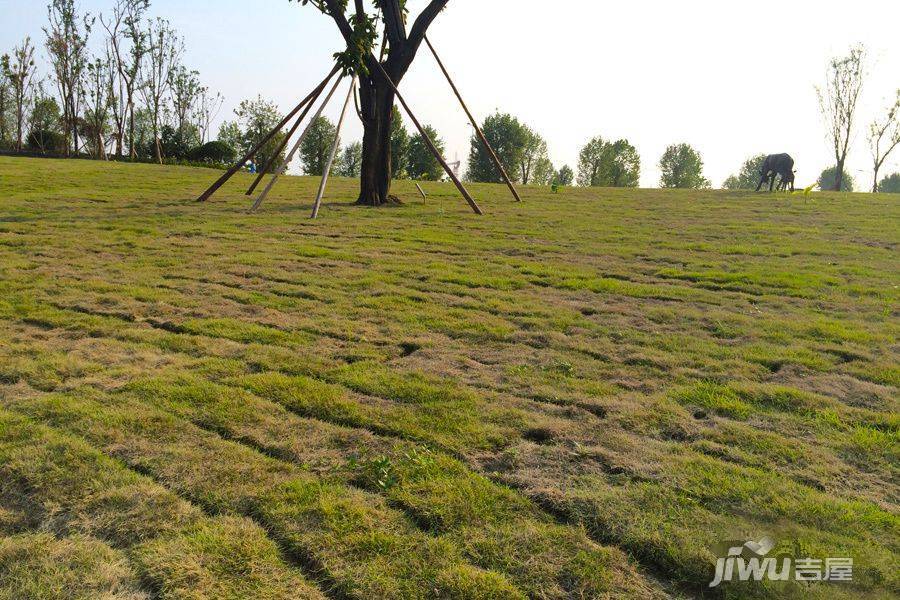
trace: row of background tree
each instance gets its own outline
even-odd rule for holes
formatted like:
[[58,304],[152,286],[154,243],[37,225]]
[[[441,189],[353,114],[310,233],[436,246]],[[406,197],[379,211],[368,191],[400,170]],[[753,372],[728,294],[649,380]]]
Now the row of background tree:
[[[421,135],[410,135],[396,106],[393,112],[391,139],[391,149],[392,171],[395,178],[438,181],[442,179],[444,171],[442,166],[430,151]],[[299,150],[300,162],[304,173],[308,175],[322,175],[335,140],[336,127],[327,117],[319,117],[313,123]],[[338,151],[333,168],[336,175],[347,177],[359,177],[362,161],[362,144],[358,141],[341,148],[341,140],[337,140]],[[441,154],[445,154],[445,145],[434,128],[429,125],[424,125],[425,130]],[[238,134],[240,128],[233,124],[225,123],[219,137],[230,144],[231,134],[227,129],[233,129],[233,134]],[[265,164],[271,154],[257,158],[258,164]]]
[[[867,72],[867,51],[862,45],[850,49],[848,56],[835,58],[830,62],[826,82],[817,91],[828,143],[833,152],[835,164],[822,172],[817,182],[819,188],[825,190],[854,191],[855,181],[844,169],[855,137],[859,103]],[[484,121],[485,133],[509,173],[521,183],[570,185],[576,176],[568,165],[556,171],[548,156],[546,142],[539,135],[510,115],[497,114]],[[580,186],[637,187],[640,179],[641,159],[635,147],[627,140],[608,141],[599,137],[591,140],[580,150],[577,181]],[[869,121],[867,138],[872,164],[872,192],[900,193],[900,172],[881,178],[881,171],[890,156],[900,145],[900,88],[894,100],[884,112]],[[668,147],[659,162],[661,174],[660,186],[670,188],[705,188],[711,185],[703,173],[703,161],[699,152],[686,143]],[[728,178],[722,186],[727,189],[757,189],[765,155],[756,155],[747,160],[737,174]],[[469,178],[476,181],[500,182],[499,176],[494,170],[489,157],[474,137],[469,160]]]
[[[66,156],[223,165],[248,151],[283,118],[275,103],[260,97],[240,102],[233,119],[222,124],[214,141],[210,129],[225,100],[201,84],[199,73],[183,65],[184,40],[165,19],[149,17],[150,0],[115,0],[109,15],[80,14],[75,0],[50,0],[44,43],[49,68],[47,77],[39,77],[36,48],[29,38],[0,59],[0,150]],[[546,139],[511,115],[498,112],[484,120],[483,130],[510,176],[519,184],[612,187],[638,187],[642,159],[630,141],[593,138],[580,150],[577,173],[567,165],[557,169],[550,159]],[[837,167],[826,169],[818,181],[821,189],[853,190],[854,180],[843,171],[850,145],[865,68],[865,49],[855,47],[847,57],[833,60],[827,84],[818,93]],[[418,134],[410,135],[395,109],[391,149],[394,177],[439,181],[444,171]],[[868,132],[875,173],[874,190],[900,192],[900,173],[878,181],[878,172],[900,141],[900,90],[896,101],[883,118],[873,120]],[[709,188],[700,154],[686,143],[668,147],[659,163],[662,188]],[[335,125],[322,116],[314,122],[299,154],[304,173],[321,175],[335,137]],[[502,182],[487,152],[473,135],[467,166],[467,179],[478,182]],[[725,180],[726,189],[755,189],[763,156],[748,158],[738,174]],[[354,142],[341,149],[334,169],[338,176],[357,177],[361,163],[361,144]],[[285,139],[279,134],[254,157],[257,165],[273,164],[273,170],[283,162],[284,152],[272,159]],[[434,128],[425,128],[442,154],[446,147]],[[91,53],[89,40],[98,33],[102,38],[99,53]]]
[[[485,119],[482,129],[508,174],[519,184],[609,187],[638,187],[640,180],[641,158],[636,148],[626,139],[613,141],[598,137],[592,139],[580,150],[577,173],[566,164],[557,170],[550,159],[546,139],[512,115],[499,112]],[[824,170],[816,183],[823,190],[854,191],[855,181],[844,169],[854,136],[858,105],[866,71],[866,50],[861,46],[851,49],[849,56],[832,59],[826,84],[817,90],[828,142],[834,151],[835,165]],[[873,163],[873,191],[900,193],[900,174],[896,173],[879,180],[880,171],[893,151],[900,146],[900,89],[895,100],[884,113],[870,121],[867,139]],[[431,156],[419,137],[410,138],[395,109],[392,140],[393,173],[400,178],[437,179],[442,176],[440,165]],[[703,173],[703,161],[699,152],[687,143],[668,146],[659,162],[660,186],[666,188],[708,188],[711,184]],[[471,181],[498,183],[503,182],[489,154],[477,138],[472,136],[466,177]],[[305,173],[319,174],[330,144],[334,139],[334,126],[323,118],[316,128],[329,135],[312,136],[302,153]],[[757,189],[765,155],[756,155],[747,160],[737,174],[728,178],[722,186],[727,189]],[[346,148],[338,172],[347,176],[358,176],[360,145],[354,144]],[[443,153],[444,145],[430,126],[429,134]]]
[[[39,64],[39,51],[30,37],[0,58],[0,151],[54,156],[217,165],[224,165],[243,155],[283,119],[275,103],[260,96],[240,103],[232,119],[222,124],[214,141],[210,130],[225,101],[222,95],[201,84],[200,74],[184,65],[185,41],[166,19],[150,16],[151,0],[114,0],[109,14],[95,15],[80,11],[76,0],[51,0],[48,5],[43,45],[47,68],[44,76]],[[397,115],[394,126],[394,159],[398,176],[438,180],[442,174],[441,166],[428,151],[420,136],[410,136]],[[334,125],[324,118],[317,119],[299,155],[306,174],[321,175],[334,135]],[[361,160],[361,144],[353,143],[344,148],[336,164],[337,175],[358,176]],[[281,134],[265,145],[253,160],[258,165],[268,164],[285,139]],[[426,129],[443,152],[444,148],[434,128]],[[283,151],[272,163],[275,170],[284,158]]]
[[[817,88],[819,105],[826,131],[826,139],[834,157],[834,166],[825,169],[820,176],[817,183],[821,190],[854,191],[856,186],[854,178],[844,169],[855,138],[859,106],[867,72],[867,52],[864,46],[860,45],[850,49],[847,56],[831,59],[825,85]],[[881,172],[889,157],[900,145],[900,88],[894,100],[884,112],[871,118],[867,132],[867,139],[872,167],[871,192],[900,193],[900,172],[881,178]],[[729,177],[724,184],[725,189],[756,189],[765,155],[758,155],[747,159],[738,174]]]
[[47,74],[39,68],[35,44],[29,37],[3,57],[0,66],[0,150],[72,157],[111,158],[134,160],[220,162],[230,159],[234,152],[213,152],[218,144],[209,144],[211,126],[223,104],[223,97],[201,84],[198,72],[183,64],[184,40],[166,19],[149,17],[150,0],[114,0],[109,14],[92,15],[80,12],[76,0],[51,0],[47,7],[47,22],[43,29]]
[[[508,114],[497,114],[487,118],[483,126],[485,135],[497,151],[498,156],[511,177],[521,184],[549,185],[554,184],[566,186],[574,183],[586,187],[638,187],[640,180],[641,158],[636,148],[626,139],[612,141],[599,137],[593,138],[580,150],[577,174],[567,165],[556,171],[549,157],[545,140],[527,126]],[[661,173],[660,188],[708,189],[711,184],[704,175],[702,155],[688,143],[668,146],[658,164]],[[878,180],[878,172],[892,150],[900,144],[900,92],[896,103],[889,111],[885,119],[872,124],[870,139],[875,165],[876,191],[900,193],[900,172]],[[477,139],[472,138],[467,177],[473,181],[498,183],[502,182],[489,156]],[[765,155],[760,154],[747,160],[738,173],[725,180],[723,188],[735,190],[752,190],[757,188]],[[822,190],[854,191],[855,182],[847,172],[838,180],[838,167],[829,167],[822,172],[817,183]]]
[[[0,151],[39,155],[223,166],[256,145],[282,118],[275,103],[260,97],[242,102],[235,111],[235,119],[224,123],[213,141],[211,128],[225,102],[223,96],[202,85],[199,73],[183,64],[185,41],[166,19],[150,17],[150,0],[115,0],[109,14],[80,13],[75,0],[51,0],[47,7],[47,23],[44,28],[47,74],[42,75],[38,62],[38,49],[29,37],[0,59]],[[279,136],[263,148],[256,161],[263,162],[273,155],[284,138]]]

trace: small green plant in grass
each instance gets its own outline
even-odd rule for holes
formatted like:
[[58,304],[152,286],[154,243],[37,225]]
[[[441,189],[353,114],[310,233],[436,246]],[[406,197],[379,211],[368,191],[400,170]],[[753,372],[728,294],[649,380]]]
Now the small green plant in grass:
[[818,183],[811,184],[812,185],[801,190],[796,190],[791,194],[796,195],[801,195],[807,198],[810,196],[815,188],[818,187]]
[[388,491],[397,486],[400,482],[400,477],[391,459],[385,456],[380,456],[375,458],[362,461],[356,467],[361,477],[371,486],[383,491]]
[[353,473],[363,482],[364,486],[387,492],[402,484],[408,478],[415,479],[426,476],[437,465],[430,450],[424,447],[415,447],[402,453],[396,457],[390,457],[383,455],[371,458],[351,457],[348,463],[349,470]]
[[747,419],[752,413],[752,407],[741,399],[737,393],[729,387],[710,381],[703,381],[676,391],[671,395],[675,400],[683,405],[694,405],[711,410],[718,415],[741,420]]
[[564,360],[558,360],[542,368],[544,371],[564,376],[565,377],[572,377],[575,373],[575,367],[571,362]]

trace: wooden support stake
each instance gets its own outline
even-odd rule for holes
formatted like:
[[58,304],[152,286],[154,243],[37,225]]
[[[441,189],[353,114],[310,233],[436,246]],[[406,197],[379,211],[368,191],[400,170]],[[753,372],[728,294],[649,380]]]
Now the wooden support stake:
[[311,215],[311,219],[317,219],[329,176],[338,150],[340,139],[340,135],[348,108],[352,97],[354,96],[356,87],[356,76],[353,76],[351,83],[339,120],[336,126],[335,137],[329,157],[328,161],[326,165]]
[[314,96],[308,98],[308,103],[299,117],[277,149],[270,158],[266,165],[259,173],[245,195],[249,196],[253,193],[267,173],[270,173],[279,155],[284,151],[291,139],[305,119],[314,105],[318,100],[325,88],[328,82],[333,75],[333,72],[327,80],[323,81],[314,91]]
[[[232,177],[267,143],[303,108],[316,91],[314,90],[304,101],[299,104],[268,134],[249,152],[239,161],[232,167],[198,198],[197,202],[205,202]],[[340,67],[336,65],[324,81],[324,85],[339,71]]]
[[515,187],[495,152],[475,118],[464,101],[459,91],[433,46],[427,36],[424,37],[425,41],[465,112],[467,115],[480,140],[486,149],[517,202],[521,202],[521,199]]
[[309,123],[301,136],[296,141],[290,152],[275,173],[252,207],[251,212],[258,210],[277,181],[281,173],[285,171],[303,142],[311,130],[313,125],[323,112],[343,78],[343,76],[338,78],[331,90],[315,115]]
[[445,160],[438,150],[421,124],[412,112],[402,95],[380,62],[376,60],[370,55],[371,61],[375,63],[383,76],[389,84],[406,112],[416,127],[431,152],[439,162],[465,199],[474,212],[479,215],[483,215],[483,212]]
[[423,199],[423,203],[424,205],[427,201],[427,195],[418,183],[415,183],[415,185],[421,195]]

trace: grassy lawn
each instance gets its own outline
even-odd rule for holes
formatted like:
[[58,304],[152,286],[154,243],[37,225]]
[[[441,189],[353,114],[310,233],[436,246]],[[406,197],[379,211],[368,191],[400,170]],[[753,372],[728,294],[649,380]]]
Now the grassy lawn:
[[[0,158],[0,599],[443,598],[888,598],[900,593],[900,529],[899,196],[824,194],[797,196],[720,192],[527,188],[516,205],[502,186],[471,185],[487,216],[474,217],[450,184],[428,184],[425,205],[410,182],[395,186],[406,206],[375,210],[352,206],[354,181],[334,179],[319,221],[307,220],[318,180],[286,177],[258,215],[246,212],[248,176],[240,176],[207,205],[192,201],[219,172],[185,168]],[[798,557],[854,557],[854,583],[731,583],[710,591],[717,544],[767,536]]]

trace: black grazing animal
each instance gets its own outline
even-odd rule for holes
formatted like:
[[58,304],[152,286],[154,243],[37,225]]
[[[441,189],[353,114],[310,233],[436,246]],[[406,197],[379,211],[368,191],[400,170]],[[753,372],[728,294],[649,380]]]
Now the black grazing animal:
[[786,189],[789,184],[791,191],[794,191],[794,183],[795,179],[793,170],[795,162],[793,158],[787,154],[769,155],[765,160],[761,169],[761,177],[760,182],[756,190],[758,192],[768,180],[769,186],[769,191],[772,192],[775,186],[775,181],[777,176],[781,177],[780,189],[784,188]]
[[791,171],[786,177],[786,179],[783,175],[779,185],[779,191],[787,191],[789,186],[791,192],[796,191],[794,190],[795,180],[795,171]]

